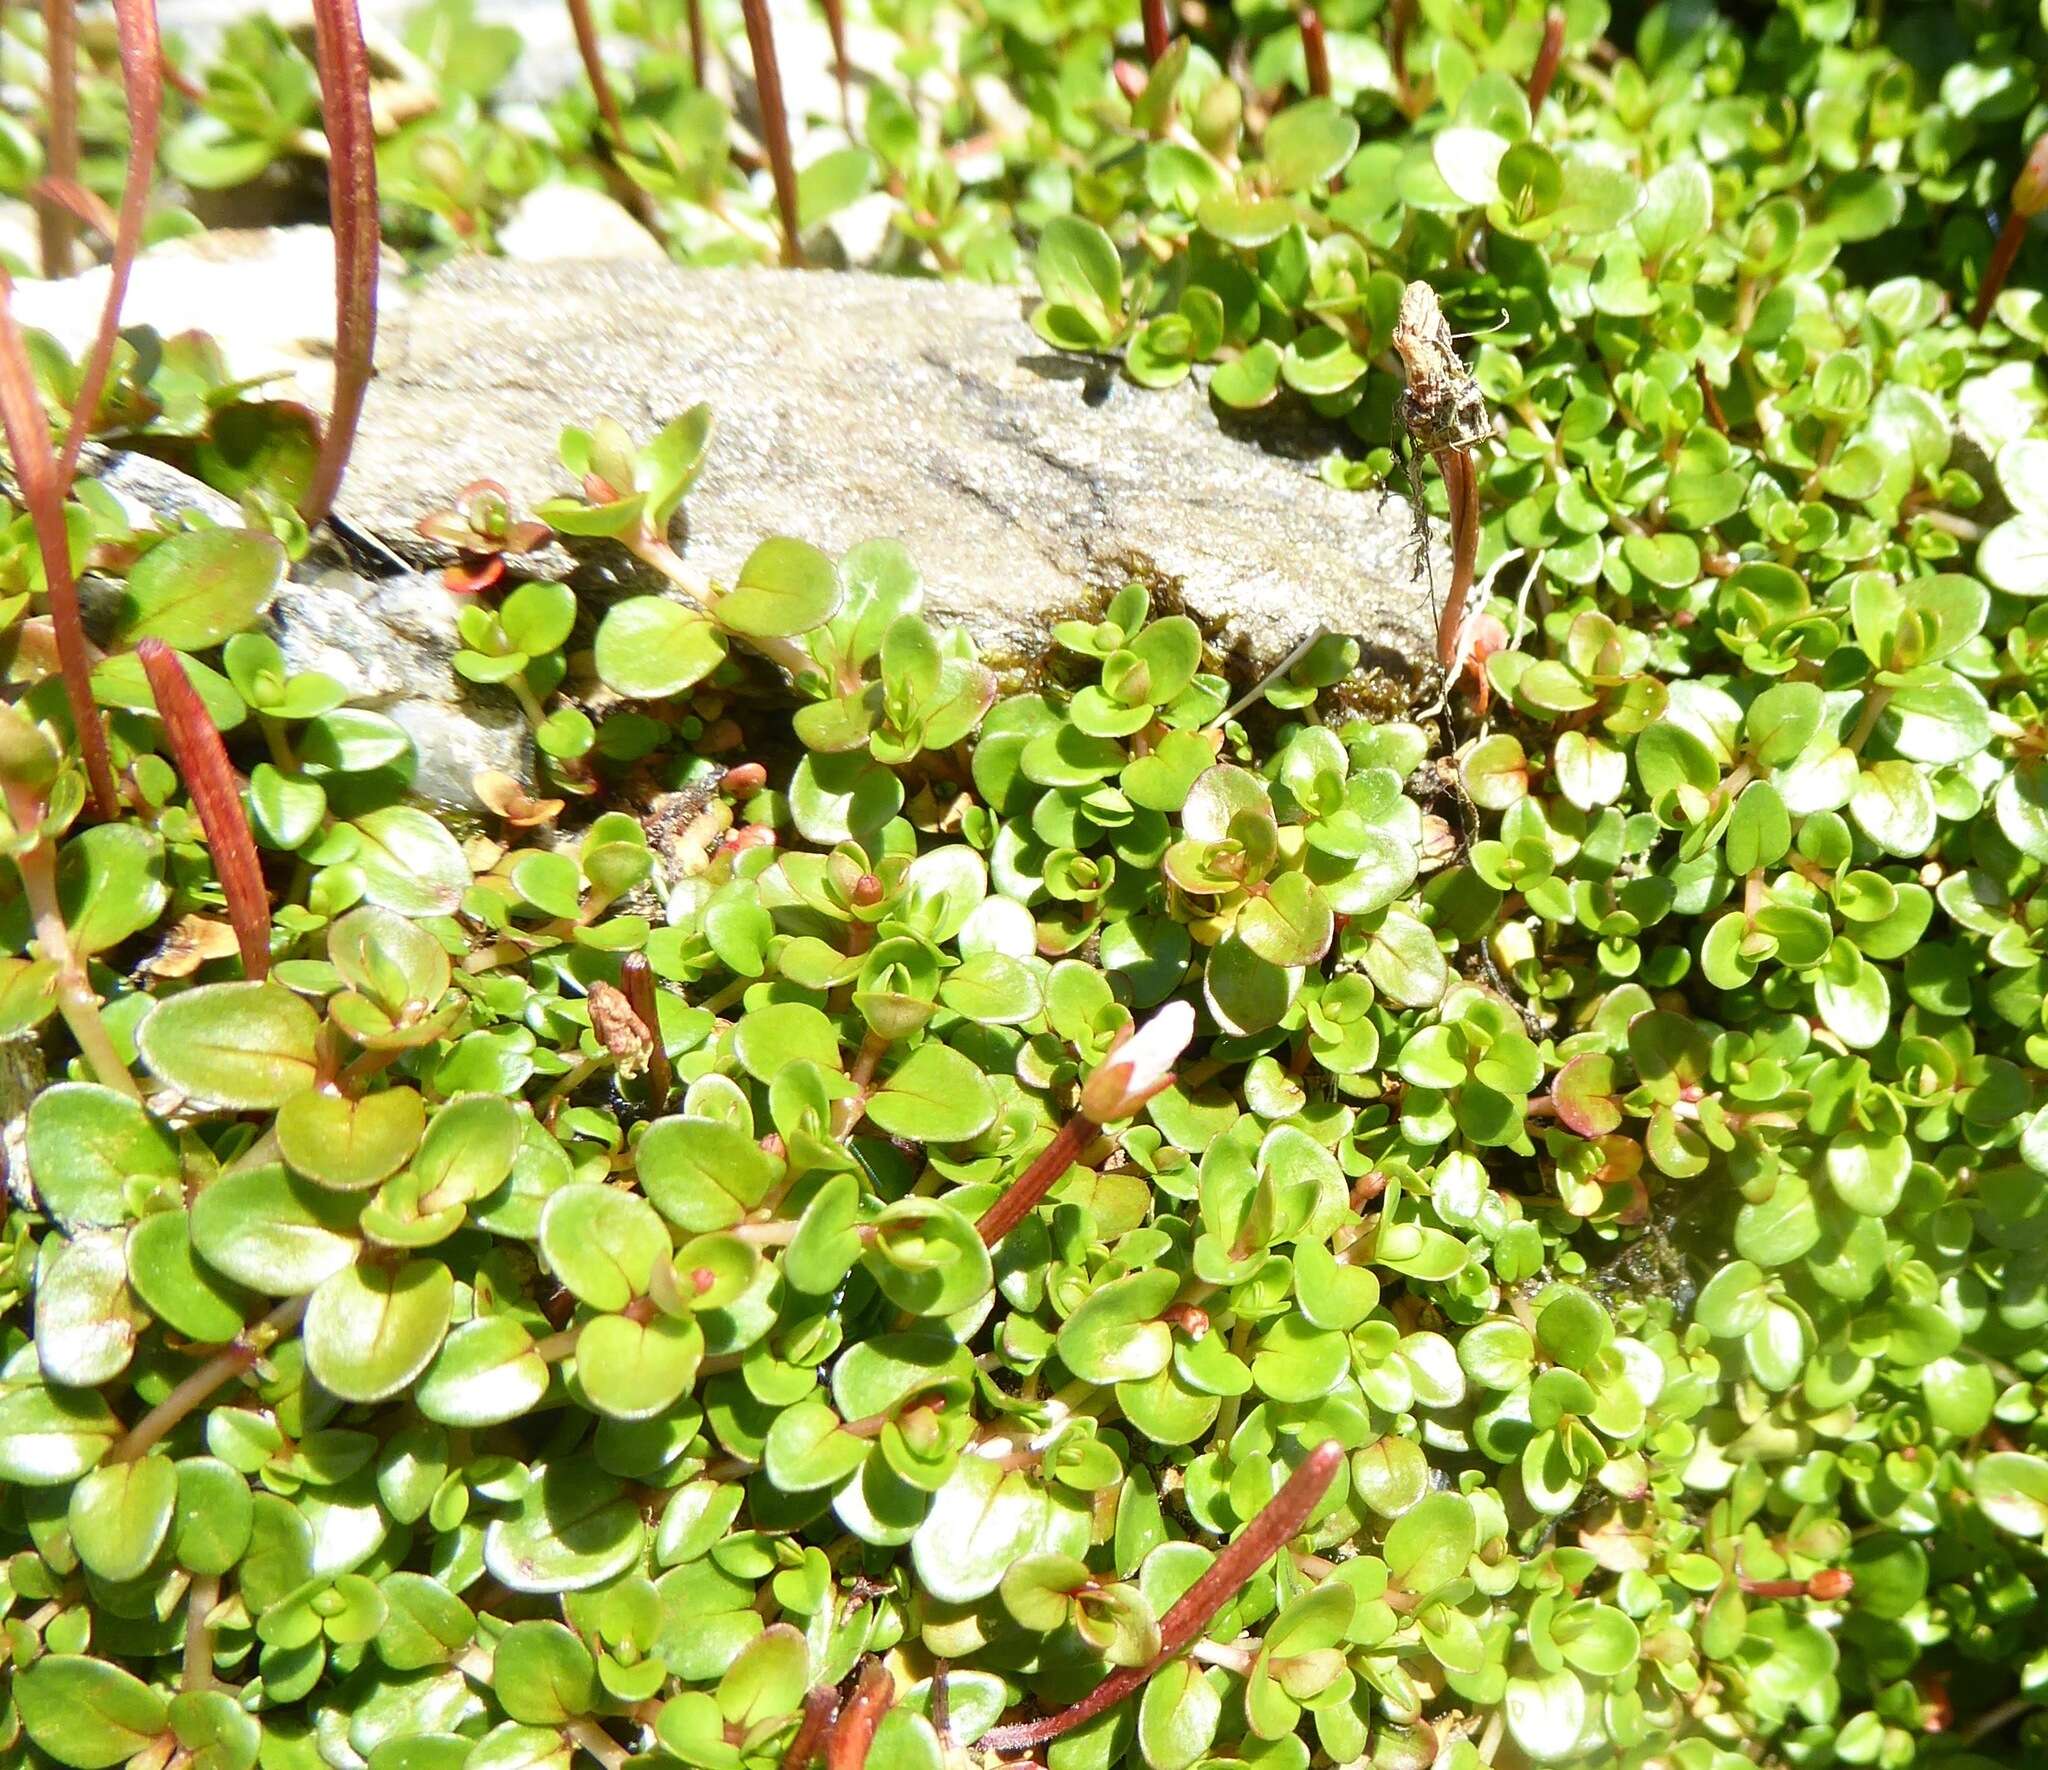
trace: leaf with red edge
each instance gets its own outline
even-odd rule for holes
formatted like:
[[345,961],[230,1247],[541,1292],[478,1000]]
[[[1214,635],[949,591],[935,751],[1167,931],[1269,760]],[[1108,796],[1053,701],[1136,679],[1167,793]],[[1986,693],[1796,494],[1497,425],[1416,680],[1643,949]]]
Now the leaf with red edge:
[[1577,1135],[1588,1138],[1604,1136],[1616,1130],[1622,1122],[1615,1060],[1605,1053],[1585,1053],[1571,1060],[1559,1071],[1552,1088],[1558,1120]]

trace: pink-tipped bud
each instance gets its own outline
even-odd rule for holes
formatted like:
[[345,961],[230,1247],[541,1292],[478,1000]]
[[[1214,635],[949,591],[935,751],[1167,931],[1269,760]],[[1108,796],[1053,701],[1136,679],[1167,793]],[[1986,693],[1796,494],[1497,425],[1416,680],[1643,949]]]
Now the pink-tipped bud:
[[1081,1091],[1081,1111],[1096,1124],[1104,1124],[1133,1116],[1145,1103],[1171,1084],[1173,1067],[1192,1040],[1195,1027],[1194,1007],[1185,1001],[1174,1001],[1161,1008],[1144,1026],[1120,1039],[1109,1058],[1084,1082]]
[[2030,220],[2048,211],[2048,133],[2044,133],[2034,145],[2012,187],[2011,204],[2014,212]]

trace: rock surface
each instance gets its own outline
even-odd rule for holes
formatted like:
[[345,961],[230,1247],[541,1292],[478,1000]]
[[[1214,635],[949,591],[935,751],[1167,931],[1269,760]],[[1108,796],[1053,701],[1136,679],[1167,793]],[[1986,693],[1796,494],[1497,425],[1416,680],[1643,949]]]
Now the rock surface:
[[496,244],[507,257],[529,263],[627,258],[664,262],[667,255],[659,242],[626,208],[602,192],[564,181],[539,185],[520,199],[498,231]]
[[[413,572],[368,578],[339,562],[338,550],[322,543],[297,565],[270,608],[267,624],[291,670],[323,672],[341,684],[350,705],[383,713],[407,732],[415,751],[414,791],[442,808],[481,811],[472,778],[481,770],[500,772],[530,786],[533,774],[532,740],[526,719],[508,692],[471,683],[454,671],[457,603],[437,573]],[[230,527],[244,521],[239,506],[168,464],[138,453],[104,450],[93,444],[85,455],[85,468],[137,523],[174,526],[190,513]],[[79,582],[81,610],[89,635],[104,644],[122,603],[116,582],[89,572]],[[4,1107],[6,1047],[0,1044],[0,1107]]]
[[[695,401],[709,401],[719,424],[704,476],[686,504],[689,557],[728,580],[760,539],[788,533],[836,552],[876,535],[904,540],[924,572],[929,607],[1003,661],[1039,656],[1050,628],[1134,576],[1195,617],[1243,682],[1321,627],[1360,636],[1384,663],[1402,669],[1429,653],[1428,589],[1410,573],[1406,503],[1329,487],[1315,466],[1337,443],[1331,430],[1265,414],[1220,420],[1200,385],[1148,391],[1045,347],[1026,325],[1020,291],[849,274],[683,270],[664,264],[463,261],[408,289],[384,280],[378,366],[338,509],[361,529],[419,566],[437,558],[414,525],[473,479],[497,478],[527,507],[570,487],[554,453],[560,428],[610,414],[642,438]],[[203,322],[221,338],[235,373],[289,370],[283,390],[321,405],[331,387],[331,251],[323,230],[301,228],[166,247],[140,260],[126,320],[170,332]],[[23,285],[24,317],[65,334],[90,328],[98,291],[94,273],[65,284]],[[631,561],[585,557],[589,586],[602,595],[604,573]]]
[[[334,253],[331,233],[323,226],[301,225],[263,230],[219,229],[166,242],[136,259],[123,311],[123,325],[149,325],[166,337],[192,330],[208,331],[220,341],[236,374],[246,377],[279,376],[278,392],[325,408],[332,398],[334,329]],[[51,332],[75,358],[83,352],[96,332],[110,273],[102,264],[63,281],[18,280],[12,295],[13,312],[21,324]],[[402,260],[387,251],[379,306],[384,322],[390,323],[403,307]]]
[[456,602],[436,576],[416,573],[373,582],[342,571],[325,571],[284,588],[270,612],[271,629],[292,671],[321,671],[341,683],[351,704],[383,713],[408,733],[416,754],[413,791],[440,806],[480,810],[471,777],[491,769],[529,783],[532,775],[531,739],[526,720],[509,694],[468,683],[453,670]]
[[694,401],[709,401],[719,424],[705,473],[686,505],[689,557],[727,579],[761,538],[785,532],[837,552],[874,535],[903,539],[925,575],[929,607],[1002,659],[1035,655],[1049,626],[1135,575],[1208,627],[1216,648],[1248,670],[1267,667],[1322,624],[1405,660],[1427,652],[1428,591],[1408,573],[1406,505],[1331,488],[1314,471],[1331,438],[1258,421],[1224,427],[1194,384],[1159,393],[1105,378],[1042,345],[1023,321],[1018,292],[865,276],[681,270],[627,263],[523,265],[471,260],[429,279],[387,327],[341,510],[397,551],[424,558],[412,525],[472,479],[497,478],[526,506],[568,487],[554,452],[559,428],[612,414],[642,438]]

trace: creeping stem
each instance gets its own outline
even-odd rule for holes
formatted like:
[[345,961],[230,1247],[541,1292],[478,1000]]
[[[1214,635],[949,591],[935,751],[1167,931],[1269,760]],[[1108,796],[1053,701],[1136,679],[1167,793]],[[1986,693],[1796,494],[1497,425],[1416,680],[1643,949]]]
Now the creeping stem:
[[1085,1698],[1053,1716],[990,1730],[978,1743],[987,1750],[1008,1751],[1033,1748],[1081,1727],[1141,1688],[1161,1667],[1187,1649],[1201,1635],[1218,1612],[1279,1549],[1297,1535],[1344,1462],[1345,1451],[1339,1442],[1328,1439],[1313,1449],[1240,1536],[1228,1545],[1161,1620],[1161,1647],[1145,1664],[1117,1669]]
[[1037,1205],[1056,1182],[1070,1169],[1099,1128],[1084,1114],[1076,1110],[1026,1170],[984,1213],[975,1228],[986,1247],[994,1248]]
[[115,1464],[142,1457],[222,1386],[249,1370],[269,1348],[295,1328],[312,1300],[309,1293],[279,1303],[233,1343],[186,1377],[112,1448],[107,1460]]

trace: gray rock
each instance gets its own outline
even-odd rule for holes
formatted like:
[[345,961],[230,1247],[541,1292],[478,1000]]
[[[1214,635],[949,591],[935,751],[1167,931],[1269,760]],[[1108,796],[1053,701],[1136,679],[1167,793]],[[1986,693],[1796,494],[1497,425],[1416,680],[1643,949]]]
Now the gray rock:
[[698,399],[712,404],[719,426],[705,473],[686,505],[689,557],[727,580],[761,538],[786,532],[836,552],[873,535],[901,538],[921,567],[937,618],[963,626],[998,661],[1037,656],[1049,628],[1133,576],[1155,585],[1158,604],[1185,607],[1242,674],[1268,667],[1320,626],[1359,636],[1394,662],[1427,656],[1431,629],[1427,589],[1409,573],[1407,505],[1329,486],[1315,469],[1334,444],[1331,432],[1256,417],[1221,422],[1200,387],[1147,391],[1047,349],[1025,325],[1018,292],[870,276],[683,270],[635,263],[518,265],[472,259],[427,279],[389,321],[340,507],[351,520],[410,559],[433,557],[414,525],[472,479],[497,478],[527,507],[569,486],[554,454],[559,428],[612,414],[643,438]]
[[406,732],[413,744],[418,762],[410,790],[437,805],[472,812],[485,809],[471,783],[483,770],[506,774],[530,789],[534,780],[531,739],[526,719],[508,697],[485,697],[481,690],[460,697],[406,696],[386,704],[381,710]]
[[[148,325],[167,338],[191,330],[206,331],[220,342],[236,375],[243,377],[279,377],[266,391],[278,398],[299,398],[325,408],[332,399],[334,331],[334,250],[330,231],[323,226],[301,225],[271,229],[218,229],[170,240],[137,257],[122,313],[123,326]],[[101,264],[65,280],[17,282],[13,295],[13,313],[22,324],[48,330],[75,357],[83,353],[96,331],[111,271]],[[405,303],[401,259],[387,251],[379,297],[380,321],[388,325]]]
[[[1026,325],[1020,292],[859,274],[679,270],[666,264],[464,261],[406,289],[384,281],[378,362],[339,511],[386,548],[423,567],[439,557],[415,525],[473,479],[497,478],[527,507],[569,487],[554,451],[560,428],[612,414],[643,438],[695,400],[710,401],[720,425],[704,477],[686,505],[689,556],[728,580],[761,538],[787,532],[836,552],[875,535],[901,538],[919,562],[937,618],[965,627],[997,661],[1029,661],[1042,653],[1048,629],[1134,576],[1198,619],[1242,683],[1322,626],[1359,636],[1402,673],[1432,650],[1428,590],[1409,572],[1407,504],[1330,487],[1316,467],[1342,440],[1331,428],[1268,413],[1220,419],[1200,385],[1147,391],[1044,347]],[[127,318],[170,330],[210,313],[238,375],[294,363],[293,394],[320,402],[333,332],[328,248],[319,229],[207,237],[207,252],[162,250],[141,259]],[[451,605],[437,584],[372,593],[353,629],[337,613],[304,643],[364,660],[381,696],[459,699],[445,661],[454,648]],[[582,560],[582,586],[600,599],[635,581],[632,561],[603,550]],[[79,306],[81,280],[40,286],[52,311]],[[413,670],[428,645],[437,685],[422,692]],[[263,308],[253,338],[238,322],[254,300]],[[388,618],[402,628],[387,645],[374,631]]]
[[507,258],[533,263],[575,259],[588,260],[627,258],[665,261],[666,253],[658,240],[623,206],[602,192],[566,182],[541,184],[520,200],[497,233],[498,245]]
[[524,717],[509,695],[468,683],[453,671],[455,600],[435,575],[420,573],[371,581],[335,569],[282,590],[270,613],[272,631],[292,671],[321,671],[341,683],[351,704],[383,713],[408,732],[417,754],[413,791],[442,807],[480,810],[471,779],[480,770],[498,770],[530,785],[533,775],[530,734]]
[[86,471],[119,501],[133,525],[174,527],[190,512],[221,526],[240,526],[244,520],[237,502],[164,461],[134,451],[103,451],[89,444],[84,457]]
[[[167,463],[136,452],[111,450],[89,442],[81,452],[81,470],[114,496],[131,526],[141,530],[177,528],[186,514],[194,513],[217,525],[239,527],[245,521],[237,503]],[[125,593],[121,583],[88,570],[78,582],[81,617],[89,637],[98,645],[107,645],[123,608]]]

